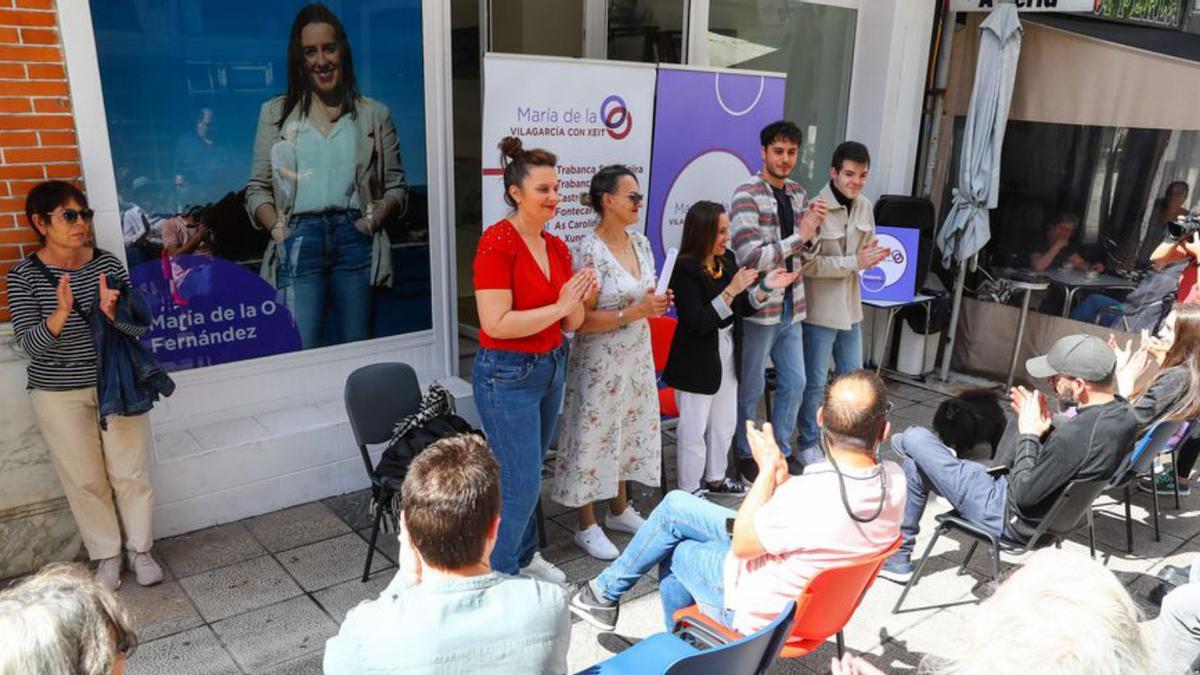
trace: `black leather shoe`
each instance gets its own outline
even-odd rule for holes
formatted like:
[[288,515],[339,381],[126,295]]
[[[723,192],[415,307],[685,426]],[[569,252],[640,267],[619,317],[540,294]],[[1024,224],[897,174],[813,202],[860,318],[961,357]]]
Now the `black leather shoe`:
[[803,474],[805,466],[793,455],[786,458],[789,474],[793,476],[798,476]]

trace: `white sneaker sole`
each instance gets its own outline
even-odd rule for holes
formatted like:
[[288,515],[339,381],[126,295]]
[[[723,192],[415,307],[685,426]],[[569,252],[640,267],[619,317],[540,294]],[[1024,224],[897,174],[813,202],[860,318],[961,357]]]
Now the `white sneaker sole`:
[[577,606],[574,602],[574,597],[569,604],[569,609],[571,613],[578,617],[584,622],[601,631],[610,633],[615,632],[616,626],[603,624],[600,620],[596,619],[587,609]]
[[612,552],[606,552],[598,551],[582,542],[579,539],[575,539],[575,544],[590,556],[598,560],[611,561],[616,559],[619,555],[619,550]]

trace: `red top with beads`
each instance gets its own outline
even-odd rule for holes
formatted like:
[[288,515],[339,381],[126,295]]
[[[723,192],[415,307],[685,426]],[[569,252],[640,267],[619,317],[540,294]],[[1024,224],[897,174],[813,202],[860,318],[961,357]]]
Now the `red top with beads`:
[[[571,254],[566,244],[559,238],[544,231],[540,234],[546,244],[550,275],[548,279],[513,224],[505,218],[485,230],[479,242],[473,265],[475,290],[509,290],[512,294],[511,310],[518,311],[537,309],[557,302],[561,288],[573,275]],[[546,353],[558,347],[564,341],[559,322],[555,322],[538,333],[521,338],[501,339],[490,337],[484,330],[480,330],[480,345],[486,348],[529,353]]]

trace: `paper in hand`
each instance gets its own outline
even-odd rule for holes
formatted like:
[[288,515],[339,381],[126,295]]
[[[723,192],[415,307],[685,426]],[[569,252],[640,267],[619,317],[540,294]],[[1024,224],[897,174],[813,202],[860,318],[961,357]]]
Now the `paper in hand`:
[[678,249],[673,247],[667,251],[656,289],[656,295],[665,295],[669,288],[670,281],[678,254]]

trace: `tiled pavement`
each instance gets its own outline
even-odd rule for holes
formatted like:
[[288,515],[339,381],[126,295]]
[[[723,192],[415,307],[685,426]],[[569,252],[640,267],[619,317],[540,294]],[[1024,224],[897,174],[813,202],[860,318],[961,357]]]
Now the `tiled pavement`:
[[[382,534],[369,583],[359,583],[370,525],[366,494],[360,491],[161,541],[156,548],[169,576],[161,586],[141,589],[128,575],[119,594],[133,612],[143,641],[126,672],[183,675],[198,673],[320,673],[324,641],[335,633],[348,608],[379,593],[395,573],[396,545],[394,537]],[[959,541],[945,537],[929,563],[933,571],[911,593],[903,614],[890,614],[901,587],[881,579],[871,590],[846,630],[846,644],[889,672],[912,672],[925,654],[945,654],[956,641],[957,632],[977,610],[977,599],[988,587],[980,582],[987,567],[986,556],[977,554],[963,577],[955,573],[965,549]],[[1148,518],[1149,496],[1139,494],[1134,501],[1136,555],[1126,555],[1119,506],[1106,507],[1097,520],[1098,537],[1105,562],[1140,599],[1152,585],[1153,574],[1165,563],[1187,562],[1200,545],[1200,496],[1186,498],[1179,512],[1165,499],[1161,542],[1154,542]],[[601,635],[578,620],[573,624],[570,669],[581,669],[663,628],[655,579],[646,578],[623,603],[618,635]],[[549,545],[542,553],[574,581],[593,577],[604,565],[584,555],[570,540],[576,514],[545,499]],[[941,394],[895,381],[889,385],[894,400],[893,429],[929,424]],[[774,666],[772,673],[825,673],[834,650],[832,641],[812,656]],[[638,487],[634,499],[645,513],[658,501],[658,491]],[[1086,554],[1086,534],[1065,545]],[[927,526],[945,504],[934,502],[926,514]],[[613,539],[622,548],[629,537],[617,535]],[[1148,620],[1157,613],[1147,606]],[[822,514],[796,514],[800,517],[818,517]]]

